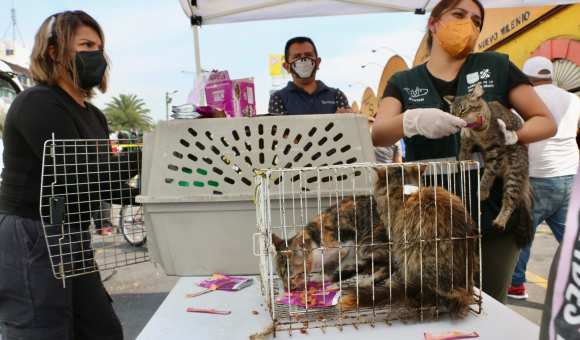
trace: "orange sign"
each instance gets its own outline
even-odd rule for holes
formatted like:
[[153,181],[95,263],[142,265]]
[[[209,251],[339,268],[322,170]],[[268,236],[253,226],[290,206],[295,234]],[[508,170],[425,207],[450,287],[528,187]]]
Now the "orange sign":
[[515,33],[532,23],[555,7],[556,6],[546,6],[542,7],[526,7],[518,8],[490,9],[486,10],[484,26],[477,41],[475,51],[481,51],[487,50],[501,41],[511,36]]

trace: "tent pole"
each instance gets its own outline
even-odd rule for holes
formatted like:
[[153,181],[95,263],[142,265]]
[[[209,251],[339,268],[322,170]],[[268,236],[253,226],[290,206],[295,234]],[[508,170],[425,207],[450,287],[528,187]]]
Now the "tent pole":
[[[194,86],[196,85],[197,79],[201,79],[203,71],[201,65],[200,49],[199,38],[199,26],[195,25],[192,25],[193,37],[194,41],[195,59],[196,72],[196,76],[194,80]],[[204,89],[200,87],[199,90],[200,105],[205,105]]]

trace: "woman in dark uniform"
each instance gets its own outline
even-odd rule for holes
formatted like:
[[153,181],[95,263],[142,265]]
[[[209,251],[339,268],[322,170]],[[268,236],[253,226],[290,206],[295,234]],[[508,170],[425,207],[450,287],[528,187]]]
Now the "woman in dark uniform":
[[[464,121],[449,114],[449,106],[442,97],[449,95],[465,95],[478,83],[483,86],[485,93],[484,98],[488,101],[498,101],[507,107],[515,109],[526,121],[519,131],[505,131],[506,144],[520,143],[526,144],[553,136],[556,132],[556,126],[547,108],[536,94],[523,73],[510,61],[507,55],[492,52],[472,53],[484,21],[484,8],[478,0],[441,0],[433,10],[428,22],[428,40],[430,55],[427,62],[412,69],[395,74],[388,83],[372,131],[374,146],[390,146],[403,137],[406,145],[406,161],[414,161],[456,158],[459,144],[459,130],[466,125]],[[491,222],[498,212],[501,205],[502,189],[500,178],[494,184],[490,198],[482,204],[482,244],[483,290],[499,301],[505,302],[507,289],[519,252],[508,224],[505,232],[499,232],[493,229]],[[512,218],[511,223],[517,223],[517,219]]]
[[[98,156],[88,146],[80,150],[67,148],[67,153],[72,151],[73,157],[63,156],[67,165],[85,163],[87,174],[48,177],[61,185],[57,186],[54,193],[66,208],[65,217],[60,220],[42,220],[41,216],[49,216],[46,198],[39,199],[44,142],[52,138],[73,140],[86,139],[108,139],[109,132],[105,117],[101,111],[88,102],[95,87],[104,93],[107,85],[107,61],[104,52],[104,37],[100,26],[91,16],[81,11],[57,13],[46,19],[37,32],[31,58],[31,74],[38,85],[21,92],[14,101],[7,115],[3,138],[5,167],[3,171],[0,192],[0,325],[3,340],[98,340],[117,340],[123,338],[122,328],[98,273],[91,273],[66,279],[65,285],[53,275],[47,247],[55,247],[54,238],[44,239],[43,224],[57,227],[66,222],[70,232],[68,241],[61,247],[67,247],[71,258],[65,263],[61,256],[59,265],[70,274],[78,274],[85,268],[95,268],[94,255],[90,247],[90,237],[83,239],[81,235],[89,233],[91,212],[100,209],[100,200],[107,199],[126,202],[119,197],[134,197],[135,193],[125,184],[136,172],[138,159],[134,155],[115,162],[102,162],[101,158],[114,160],[116,156],[107,153],[107,148]],[[79,204],[65,204],[69,199]]]

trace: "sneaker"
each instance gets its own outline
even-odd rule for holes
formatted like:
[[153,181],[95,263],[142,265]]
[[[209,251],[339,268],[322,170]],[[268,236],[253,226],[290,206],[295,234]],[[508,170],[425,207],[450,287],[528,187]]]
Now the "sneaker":
[[519,284],[521,285],[511,285],[508,289],[508,291],[507,296],[513,299],[515,299],[524,300],[528,298],[528,295],[524,284]]

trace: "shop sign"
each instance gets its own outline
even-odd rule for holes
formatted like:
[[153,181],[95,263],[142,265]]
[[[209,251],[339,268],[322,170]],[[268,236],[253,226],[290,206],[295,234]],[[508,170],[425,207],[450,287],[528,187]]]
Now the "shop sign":
[[546,6],[542,7],[515,8],[501,9],[490,9],[486,11],[485,22],[482,31],[476,44],[476,51],[482,51],[487,50],[501,41],[511,36],[535,21],[555,7],[556,6]]

